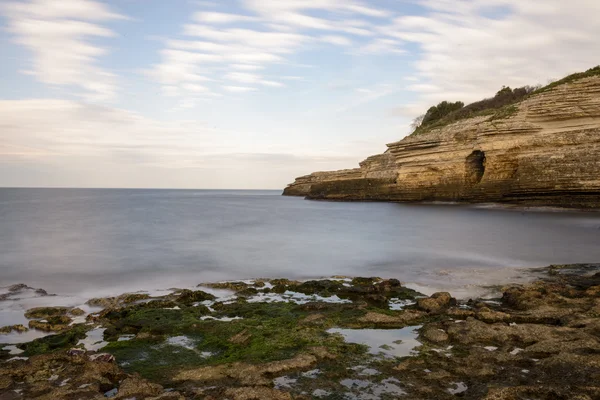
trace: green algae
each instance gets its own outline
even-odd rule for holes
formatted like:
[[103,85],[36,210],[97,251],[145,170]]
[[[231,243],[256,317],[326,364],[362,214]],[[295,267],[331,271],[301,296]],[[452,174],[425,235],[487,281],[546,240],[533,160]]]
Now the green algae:
[[24,350],[23,356],[29,357],[35,355],[44,354],[61,349],[67,349],[76,345],[78,341],[85,338],[87,332],[92,327],[81,324],[77,324],[65,332],[40,338],[27,343],[20,344],[16,345],[19,349]]
[[[239,362],[255,364],[288,359],[315,347],[325,347],[333,355],[363,354],[366,350],[364,346],[345,343],[342,338],[327,333],[325,329],[342,323],[349,318],[355,318],[363,315],[364,311],[353,309],[343,304],[329,304],[318,311],[325,316],[315,325],[301,323],[307,316],[314,313],[310,306],[283,302],[271,303],[251,303],[241,300],[231,304],[218,303],[214,305],[216,312],[214,318],[242,316],[244,318],[225,322],[216,320],[200,320],[201,313],[192,312],[194,308],[182,310],[150,309],[137,311],[127,316],[108,315],[115,319],[108,320],[114,329],[108,332],[113,340],[118,334],[135,331],[152,333],[144,338],[118,342],[114,341],[103,349],[117,357],[127,372],[137,372],[145,377],[165,382],[181,367],[218,365]],[[190,348],[168,345],[167,338],[180,335],[188,338],[195,344]]]
[[38,308],[33,308],[26,311],[25,317],[29,319],[34,319],[55,317],[64,316],[69,312],[70,308],[66,307],[36,307]]
[[194,303],[209,300],[214,300],[215,296],[200,290],[194,291],[186,289],[179,292],[174,299],[175,302],[181,303],[186,305],[190,305]]

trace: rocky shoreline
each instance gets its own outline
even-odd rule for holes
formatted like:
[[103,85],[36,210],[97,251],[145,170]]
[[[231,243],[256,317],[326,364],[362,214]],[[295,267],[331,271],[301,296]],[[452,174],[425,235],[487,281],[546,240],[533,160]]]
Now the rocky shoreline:
[[[437,293],[428,297],[406,287],[394,279],[337,277],[310,281],[279,279],[200,284],[195,290],[174,290],[162,296],[137,293],[87,301],[93,312],[71,307],[40,307],[26,311],[29,324],[0,328],[4,335],[24,335],[28,329],[54,333],[25,343],[0,345],[0,399],[348,399],[597,399],[600,393],[600,264],[550,266],[533,271],[537,278],[529,284],[498,287],[498,298],[456,300],[447,293]],[[36,290],[23,285],[15,285],[0,300],[0,304]]]

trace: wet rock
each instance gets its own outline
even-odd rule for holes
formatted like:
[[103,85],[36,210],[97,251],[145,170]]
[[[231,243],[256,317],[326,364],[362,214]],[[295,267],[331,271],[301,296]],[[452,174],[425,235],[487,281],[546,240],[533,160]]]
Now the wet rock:
[[85,311],[79,308],[71,308],[73,309],[69,310],[69,314],[73,316],[81,316],[85,314]]
[[263,387],[258,387],[250,387],[230,388],[225,391],[225,396],[234,400],[291,400],[292,398],[290,394],[274,389]]
[[511,320],[511,315],[507,313],[491,310],[485,307],[478,310],[476,315],[479,320],[489,323],[501,322],[505,322]]
[[311,294],[328,295],[338,293],[343,286],[342,282],[335,280],[313,280],[302,283],[294,288],[295,291],[306,294]]
[[214,300],[215,296],[200,290],[196,291],[188,290],[181,290],[174,299],[174,301],[187,305],[191,305],[193,303],[199,302],[207,300]]
[[207,287],[217,289],[226,289],[231,290],[236,292],[244,290],[252,286],[247,283],[240,281],[232,281],[230,282],[205,283],[197,286],[200,287]]
[[28,286],[29,285],[24,284],[20,283],[22,284],[15,284],[8,287],[8,291],[13,293],[22,291],[26,289],[34,289]]
[[475,316],[475,312],[471,310],[463,309],[455,307],[451,307],[446,311],[446,315],[458,319],[465,319],[471,316]]
[[273,279],[269,281],[271,282],[270,283],[275,286],[281,285],[282,286],[296,286],[300,284],[300,282],[292,280],[286,279]]
[[376,283],[382,280],[380,279],[382,278],[374,277],[357,277],[352,279],[351,283],[355,286],[371,286]]
[[527,287],[516,287],[508,288],[503,292],[502,302],[512,308],[519,310],[525,310],[543,305],[544,297],[548,295],[548,290],[544,287],[539,287],[529,286]]
[[452,298],[450,294],[446,292],[439,292],[434,294],[428,298],[421,298],[417,300],[417,307],[421,310],[425,311],[429,313],[439,313],[444,310],[448,308],[457,304],[456,299]]
[[40,319],[45,318],[65,316],[69,312],[70,308],[66,307],[38,307],[27,310],[24,316],[29,319]]
[[533,353],[537,355],[544,354],[549,354],[565,352],[590,353],[600,353],[600,342],[593,336],[586,337],[582,334],[580,339],[566,341],[563,339],[555,339],[543,340],[525,348],[525,351],[529,353]]
[[260,292],[255,288],[250,287],[243,290],[237,292],[236,294],[239,296],[245,297],[249,297],[257,295]]
[[591,393],[595,394],[595,396],[591,396],[585,393],[577,395],[575,395],[567,388],[546,387],[541,385],[532,385],[530,386],[522,386],[503,388],[491,388],[483,400],[513,400],[530,398],[541,399],[572,400],[593,400],[600,392],[599,392],[593,388],[586,389]]
[[357,320],[360,326],[402,327],[415,322],[424,317],[425,314],[419,311],[411,310],[405,310],[395,315],[391,315],[374,312],[367,312],[367,314]]
[[144,300],[147,300],[151,298],[149,294],[143,293],[127,293],[116,297],[94,298],[87,301],[86,304],[93,307],[112,308],[116,308],[120,306],[129,304]]
[[446,342],[449,338],[448,334],[443,330],[434,328],[435,327],[430,327],[428,328],[427,328],[423,331],[422,336],[426,339],[431,342],[437,343]]
[[44,320],[33,320],[29,321],[29,328],[36,329],[47,332],[58,332],[63,331],[69,328],[69,325],[72,321],[72,319],[64,315],[55,316],[49,317]]
[[317,356],[306,354],[301,354],[291,359],[260,364],[254,364],[238,363],[189,369],[178,373],[174,378],[175,381],[213,382],[228,378],[235,379],[243,385],[259,385],[264,386],[272,384],[272,378],[266,377],[292,370],[301,370],[308,369],[317,362]]
[[4,390],[8,389],[13,385],[13,381],[12,378],[6,375],[2,375],[4,376],[0,376],[0,390]]
[[75,346],[78,341],[86,337],[86,333],[89,327],[81,326],[75,326],[63,332],[34,340],[30,342],[17,345],[17,347],[25,351],[24,355],[28,356],[52,352],[53,351],[59,349],[67,349]]
[[30,329],[20,324],[16,325],[6,326],[0,328],[0,333],[5,334],[11,333],[12,331],[20,333],[26,332]]
[[115,397],[116,400],[131,398],[144,398],[150,396],[156,396],[162,393],[164,389],[160,385],[151,383],[138,377],[130,377],[123,380],[118,387],[118,393]]

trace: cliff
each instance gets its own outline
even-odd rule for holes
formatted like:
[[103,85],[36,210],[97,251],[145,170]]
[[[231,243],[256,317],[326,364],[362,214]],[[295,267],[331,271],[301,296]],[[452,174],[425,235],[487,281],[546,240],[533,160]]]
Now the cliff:
[[539,206],[600,207],[600,75],[592,75],[581,79],[571,80],[535,92],[522,101],[505,109],[501,113],[464,119],[417,134],[387,145],[388,149],[385,153],[367,158],[355,169],[331,172],[319,172],[298,178],[284,190],[284,195],[298,195],[313,199],[402,201],[412,202],[425,201],[494,202]]

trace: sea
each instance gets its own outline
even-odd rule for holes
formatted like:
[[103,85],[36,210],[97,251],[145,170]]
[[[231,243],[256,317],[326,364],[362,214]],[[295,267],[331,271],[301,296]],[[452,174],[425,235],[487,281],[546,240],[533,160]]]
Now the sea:
[[[0,188],[0,287],[21,283],[55,294],[80,299],[145,290],[192,287],[202,282],[264,278],[312,279],[333,276],[376,276],[397,279],[426,293],[445,289],[461,297],[472,295],[474,289],[527,279],[529,268],[554,264],[600,262],[600,212],[508,208],[495,205],[415,204],[308,201],[298,197],[281,197],[281,191]],[[7,308],[6,302],[0,302],[0,311]]]

